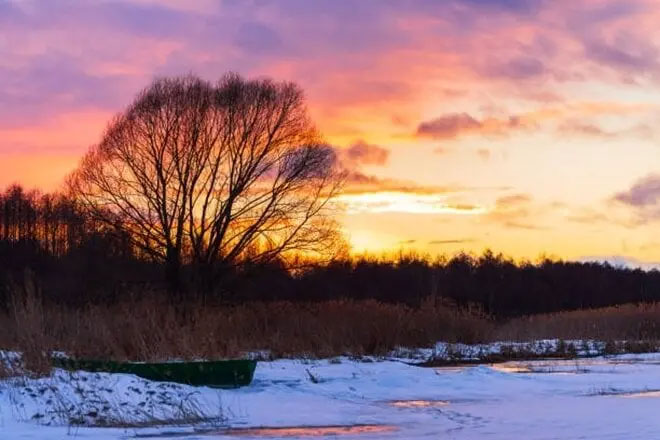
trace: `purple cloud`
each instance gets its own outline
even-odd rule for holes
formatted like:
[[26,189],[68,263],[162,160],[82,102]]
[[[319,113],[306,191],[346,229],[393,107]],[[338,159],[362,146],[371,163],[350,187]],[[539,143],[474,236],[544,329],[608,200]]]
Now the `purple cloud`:
[[0,100],[4,108],[0,113],[2,119],[0,126],[22,125],[56,112],[73,111],[91,107],[98,109],[114,110],[126,103],[126,78],[122,75],[112,75],[102,76],[85,72],[81,61],[65,53],[51,52],[30,59],[22,69],[0,67],[0,78],[4,80],[0,93]]
[[282,42],[278,33],[271,28],[261,23],[255,22],[248,22],[242,24],[239,28],[235,40],[236,45],[247,52],[262,54],[267,53],[272,53],[282,47]]
[[452,113],[427,121],[420,123],[417,129],[417,135],[422,136],[427,136],[440,139],[446,139],[456,137],[463,132],[477,130],[482,127],[482,123],[466,113]]
[[534,57],[526,56],[519,56],[503,64],[496,64],[489,66],[486,70],[487,73],[493,76],[503,77],[513,79],[526,79],[542,75],[548,72],[548,70],[543,62]]
[[344,151],[344,157],[349,161],[357,164],[374,165],[384,165],[388,162],[390,151],[377,145],[372,144],[368,144],[364,141],[360,140]]
[[652,174],[641,179],[632,186],[629,190],[617,194],[613,197],[617,201],[636,208],[660,207],[660,175]]
[[436,139],[451,139],[456,138],[464,134],[475,133],[480,133],[490,135],[505,135],[511,130],[517,130],[527,128],[530,124],[517,116],[512,116],[502,119],[490,118],[479,120],[466,113],[451,113],[431,120],[420,123],[417,128],[416,135],[423,137],[430,137]]
[[602,39],[587,41],[585,43],[585,55],[591,59],[599,63],[616,69],[620,69],[644,72],[655,70],[659,64],[659,53],[658,48],[646,42],[629,35],[625,37],[621,36],[613,41],[609,41]]
[[[438,64],[444,61],[443,54],[456,65],[447,66],[476,81],[490,79],[493,75],[512,80],[538,77],[556,69],[558,38],[533,14],[541,9],[557,13],[556,3],[545,0],[386,0],[342,1],[274,0],[227,1],[196,10],[128,0],[109,2],[84,2],[68,0],[41,2],[0,2],[0,24],[5,42],[0,63],[1,102],[0,119],[4,125],[32,121],[71,110],[99,109],[117,111],[155,75],[172,75],[192,72],[213,80],[230,69],[248,76],[267,75],[298,81],[311,97],[337,113],[356,102],[382,102],[392,106],[409,98],[425,78],[436,78]],[[560,16],[582,20],[576,31],[564,31],[567,37],[586,42],[590,59],[621,70],[653,67],[653,45],[641,29],[630,28],[628,33],[606,40],[590,26],[585,9],[593,13],[599,29],[630,14],[640,13],[640,1],[634,6],[589,7],[581,4]],[[431,121],[420,127],[421,131],[458,132],[482,123],[469,115]],[[522,42],[516,37],[506,39],[509,28],[524,25],[534,32],[529,41]],[[483,67],[474,60],[483,58],[483,51],[494,60]],[[422,50],[430,51],[427,65]],[[569,68],[580,69],[580,62]],[[401,59],[401,66],[392,61]]]
[[456,3],[461,3],[477,7],[481,9],[497,9],[524,14],[532,13],[537,11],[547,2],[544,0],[460,0]]

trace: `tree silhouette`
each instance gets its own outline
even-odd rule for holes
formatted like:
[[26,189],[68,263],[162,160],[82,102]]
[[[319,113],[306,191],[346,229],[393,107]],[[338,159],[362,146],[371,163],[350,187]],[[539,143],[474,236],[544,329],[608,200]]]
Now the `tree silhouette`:
[[226,74],[215,85],[192,76],[158,79],[138,95],[134,102],[111,122],[99,144],[91,148],[68,181],[70,191],[90,216],[112,230],[128,231],[135,247],[145,255],[165,264],[168,286],[173,293],[181,290],[181,266],[188,263],[195,267],[200,290],[205,291],[216,285],[223,269],[247,262],[265,262],[294,253],[327,253],[337,243],[338,229],[332,215],[332,199],[339,189],[342,181],[333,150],[323,144],[307,113],[302,91],[293,83],[276,83],[270,80],[246,80],[235,74]]

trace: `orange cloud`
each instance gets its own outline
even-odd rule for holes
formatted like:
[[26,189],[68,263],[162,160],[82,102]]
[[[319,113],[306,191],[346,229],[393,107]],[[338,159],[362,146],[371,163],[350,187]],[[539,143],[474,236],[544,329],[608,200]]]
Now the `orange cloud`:
[[[0,25],[4,42],[0,73],[0,184],[18,181],[51,189],[75,166],[79,154],[98,139],[111,114],[122,109],[153,76],[193,73],[210,80],[231,69],[249,77],[266,76],[298,82],[307,94],[311,116],[329,141],[338,146],[338,157],[349,171],[344,196],[362,213],[366,208],[389,212],[379,215],[379,224],[359,225],[373,247],[381,244],[380,226],[394,237],[410,225],[396,219],[418,211],[414,227],[424,223],[414,245],[428,244],[437,232],[439,218],[449,219],[450,237],[478,236],[517,252],[537,252],[546,248],[572,255],[585,254],[583,241],[532,233],[536,245],[514,241],[523,228],[549,225],[562,232],[585,225],[557,216],[547,220],[557,210],[537,200],[580,197],[585,205],[595,205],[625,182],[650,173],[657,154],[648,135],[660,106],[658,4],[655,0],[541,1],[441,1],[431,2],[363,0],[353,2],[285,0],[274,2],[248,2],[125,0],[118,2],[43,2],[36,9],[27,2],[1,2]],[[519,196],[465,197],[458,190],[475,186],[510,187]],[[604,236],[612,247],[629,229],[592,236],[590,244],[599,255],[611,250],[598,248]],[[460,144],[469,138],[467,153],[449,142]],[[465,216],[444,214],[483,211],[480,215]],[[432,154],[441,139],[444,155]],[[608,139],[607,154],[602,153],[601,139]],[[396,237],[387,240],[395,244],[408,237]],[[485,160],[489,153],[500,160]]]
[[353,214],[365,212],[370,213],[394,213],[425,214],[449,214],[470,215],[481,214],[487,211],[484,207],[466,204],[456,204],[449,202],[446,195],[439,193],[431,193],[427,194],[411,192],[391,191],[372,192],[347,194],[341,194],[335,199],[344,206],[348,214]]

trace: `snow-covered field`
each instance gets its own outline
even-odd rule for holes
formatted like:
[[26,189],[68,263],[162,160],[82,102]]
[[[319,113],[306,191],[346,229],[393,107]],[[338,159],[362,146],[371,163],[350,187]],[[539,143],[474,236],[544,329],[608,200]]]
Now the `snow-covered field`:
[[[148,382],[131,376],[84,373],[70,374],[58,371],[50,378],[31,381],[0,381],[0,439],[64,439],[74,435],[78,438],[99,440],[140,437],[191,439],[220,438],[303,438],[418,439],[653,439],[660,437],[660,353],[593,358],[569,361],[538,361],[433,369],[411,366],[399,360],[377,361],[351,360],[347,358],[317,361],[291,361],[259,362],[252,386],[234,390],[217,390]],[[208,418],[196,422],[195,427],[94,428],[66,426],[71,423],[99,423],[150,424],[159,420],[178,419],[184,424],[196,417]],[[254,427],[285,428],[290,429],[245,429]]]

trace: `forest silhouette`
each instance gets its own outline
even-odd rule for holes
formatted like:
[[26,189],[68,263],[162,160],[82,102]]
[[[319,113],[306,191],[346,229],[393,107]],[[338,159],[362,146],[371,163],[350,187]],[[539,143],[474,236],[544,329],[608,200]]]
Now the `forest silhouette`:
[[372,300],[415,307],[430,301],[478,309],[490,316],[505,317],[610,306],[634,302],[654,302],[660,299],[660,272],[614,267],[606,263],[572,262],[543,258],[536,262],[518,262],[489,250],[478,256],[463,253],[433,258],[412,253],[377,256],[351,256],[339,231],[334,201],[346,176],[334,149],[326,144],[307,113],[303,92],[296,84],[265,79],[248,80],[230,72],[214,83],[190,76],[157,79],[136,96],[135,100],[110,122],[98,145],[91,147],[60,193],[48,194],[14,185],[0,193],[0,306],[5,308],[24,291],[38,292],[43,301],[71,306],[109,304],[155,292],[172,302],[233,303],[285,300],[289,301]]
[[[517,262],[500,254],[487,252],[478,256],[463,253],[441,259],[410,253],[375,256],[352,256],[341,254],[328,261],[308,261],[300,267],[291,268],[283,258],[264,262],[247,262],[227,270],[207,300],[216,303],[284,300],[304,302],[346,299],[363,300],[369,299],[416,306],[427,300],[450,301],[460,306],[478,306],[488,314],[503,317],[610,306],[634,302],[654,302],[660,300],[660,272],[612,266],[606,263],[578,262],[544,259],[537,262]],[[6,189],[0,196],[0,304],[6,308],[12,292],[23,292],[26,284],[35,286],[47,302],[77,306],[88,304],[111,304],[147,292],[157,292],[169,299],[163,264],[137,252],[128,236],[109,231],[77,209],[75,202],[62,195],[44,194],[15,185]],[[196,299],[195,286],[191,285],[186,296],[177,300]],[[190,273],[191,268],[184,264],[183,275]]]

